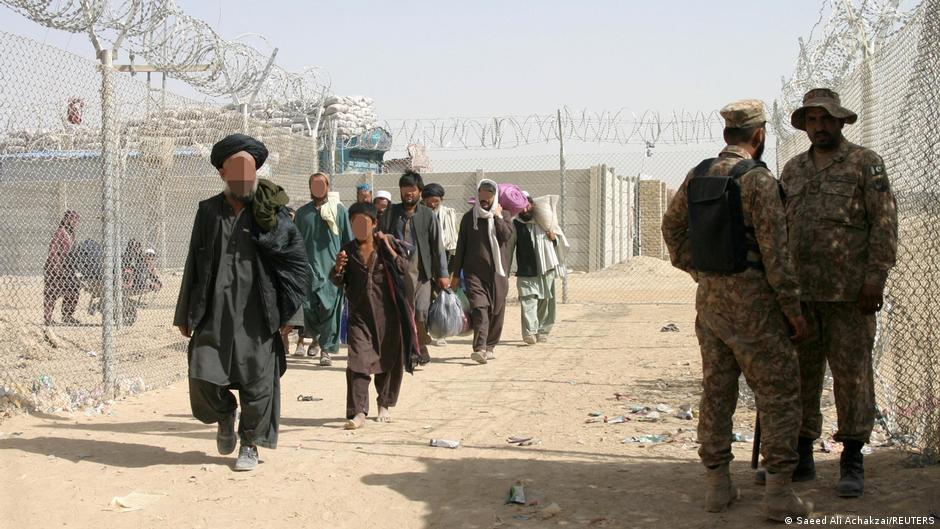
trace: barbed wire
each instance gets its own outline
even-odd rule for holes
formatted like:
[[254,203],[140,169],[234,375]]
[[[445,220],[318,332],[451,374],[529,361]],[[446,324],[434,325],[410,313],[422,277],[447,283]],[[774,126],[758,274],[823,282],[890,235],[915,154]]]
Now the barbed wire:
[[805,92],[815,87],[840,85],[847,75],[854,71],[865,57],[877,51],[911,20],[920,6],[920,1],[890,0],[823,0],[818,19],[807,37],[798,39],[800,49],[794,70],[789,79],[783,77],[781,93],[774,106],[772,119],[775,129],[781,134],[792,132],[789,121],[789,115],[800,103]]
[[[131,71],[139,56],[153,69],[184,81],[206,95],[232,98],[236,104],[262,100],[267,104],[310,110],[318,108],[329,91],[329,77],[320,69],[306,68],[298,72],[289,72],[273,63],[277,51],[260,35],[246,35],[229,41],[224,39],[204,21],[187,14],[172,0],[68,0],[55,3],[44,0],[0,0],[2,4],[44,26],[74,33],[87,33],[97,49],[104,48],[103,42],[114,50],[125,49],[131,62]],[[250,38],[263,42],[260,46],[245,42]]]
[[712,143],[721,140],[723,121],[717,112],[692,112],[680,110],[666,115],[652,110],[637,114],[625,108],[601,111],[575,110],[566,107],[560,110],[561,127],[559,127],[559,113],[484,117],[418,118],[385,120],[380,123],[392,136],[396,144],[401,145],[416,143],[440,149],[503,149],[557,141],[561,139],[589,143],[634,145]]

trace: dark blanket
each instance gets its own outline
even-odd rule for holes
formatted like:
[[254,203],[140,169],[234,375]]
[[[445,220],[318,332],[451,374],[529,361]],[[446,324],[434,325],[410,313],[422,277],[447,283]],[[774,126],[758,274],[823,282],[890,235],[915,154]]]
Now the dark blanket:
[[281,207],[277,209],[275,226],[268,232],[263,232],[257,222],[253,223],[253,238],[260,253],[267,266],[273,273],[281,326],[285,325],[303,305],[310,282],[309,267],[304,243],[299,231],[291,220],[286,208]]

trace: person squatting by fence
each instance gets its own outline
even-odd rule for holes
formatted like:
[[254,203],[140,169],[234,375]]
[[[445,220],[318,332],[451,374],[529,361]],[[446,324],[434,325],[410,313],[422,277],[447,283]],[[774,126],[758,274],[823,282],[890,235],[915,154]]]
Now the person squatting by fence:
[[516,283],[521,312],[523,341],[528,345],[546,342],[555,322],[556,312],[555,282],[556,270],[559,262],[556,250],[558,239],[554,232],[544,230],[535,220],[533,211],[535,207],[532,198],[526,194],[529,204],[513,221],[513,234],[509,243],[510,269],[514,259],[517,267]]
[[[234,470],[247,471],[256,468],[259,458],[258,447],[276,448],[280,411],[280,379],[287,366],[281,333],[296,322],[290,320],[301,306],[308,287],[309,271],[302,239],[284,207],[288,202],[286,193],[270,181],[257,179],[256,171],[266,160],[268,151],[261,142],[241,134],[233,134],[216,143],[211,152],[211,164],[217,168],[223,183],[223,192],[200,203],[195,218],[174,320],[181,333],[190,340],[188,350],[190,403],[194,417],[206,424],[218,423],[217,448],[221,455],[233,453],[240,438],[241,444]],[[235,428],[236,412],[241,407],[237,438]],[[237,400],[231,390],[238,390]]]
[[499,197],[498,184],[492,180],[484,179],[478,184],[476,201],[472,209],[465,214],[461,220],[456,251],[451,267],[452,277],[451,282],[456,285],[462,274],[464,288],[470,303],[472,324],[474,333],[472,359],[483,365],[496,358],[495,349],[500,340],[504,321],[506,300],[508,292],[508,278],[510,254],[508,244],[512,234],[512,225],[508,212],[504,212],[498,202]]
[[[803,420],[798,440],[799,463],[793,475],[794,482],[814,479],[813,443],[822,434],[821,396],[827,361],[831,372],[839,427],[833,439],[843,444],[837,493],[843,497],[860,497],[865,489],[862,448],[870,439],[876,412],[872,351],[875,339],[876,313],[882,308],[886,278],[896,261],[898,225],[897,206],[882,158],[874,151],[846,141],[842,133],[843,126],[855,123],[857,114],[841,106],[839,95],[830,89],[815,89],[804,94],[803,105],[790,115],[794,128],[805,131],[811,143],[809,150],[791,159],[782,170],[781,181],[786,193],[790,248],[799,273],[802,305],[809,325],[809,338],[798,346]],[[757,480],[762,483],[764,475],[758,472]]]
[[424,184],[422,176],[415,171],[406,171],[398,181],[402,203],[391,205],[382,216],[379,231],[393,236],[403,243],[409,254],[408,290],[414,301],[414,310],[420,347],[417,362],[420,366],[430,362],[430,356],[427,345],[432,342],[427,330],[427,318],[433,288],[447,289],[450,285],[446,256],[439,223],[430,209],[420,203],[421,194]]
[[761,451],[768,474],[764,497],[765,516],[781,522],[790,517],[806,517],[813,505],[798,498],[791,488],[791,475],[797,463],[796,441],[801,417],[799,375],[796,349],[793,342],[805,339],[806,323],[801,311],[798,276],[787,245],[786,213],[777,180],[760,160],[766,141],[766,117],[761,100],[743,100],[726,105],[720,112],[725,121],[724,138],[727,144],[716,159],[705,160],[689,173],[668,207],[661,226],[673,265],[690,273],[698,284],[696,299],[696,332],[701,350],[703,370],[703,391],[698,428],[699,455],[707,470],[706,511],[722,512],[740,496],[730,477],[733,416],[738,397],[738,379],[742,372],[755,394],[763,440]]
[[76,325],[80,323],[74,316],[79,301],[80,283],[76,275],[75,264],[72,258],[71,253],[76,241],[76,231],[81,216],[75,211],[69,209],[65,213],[51,239],[47,256],[44,266],[44,281],[43,298],[44,320],[45,325],[54,325],[53,314],[55,305],[59,298],[63,300],[61,308],[62,323],[69,325]]
[[334,283],[342,288],[349,303],[348,359],[346,371],[347,388],[345,429],[358,429],[364,425],[369,412],[369,382],[374,374],[377,396],[378,422],[391,422],[389,408],[396,406],[400,391],[404,369],[413,372],[412,353],[417,354],[418,344],[411,299],[405,289],[405,279],[410,265],[399,240],[395,241],[392,236],[375,230],[377,217],[376,207],[367,201],[353,204],[349,211],[355,240],[345,244],[337,255],[331,278]]
[[[309,179],[311,201],[296,211],[296,225],[303,237],[310,267],[311,281],[304,308],[304,334],[313,340],[307,351],[307,356],[315,357],[319,348],[320,366],[332,366],[332,356],[339,351],[343,300],[339,289],[331,280],[331,271],[337,255],[343,245],[353,240],[347,210],[330,190],[330,177],[323,172],[313,173]],[[298,353],[302,354],[302,348],[298,347]]]

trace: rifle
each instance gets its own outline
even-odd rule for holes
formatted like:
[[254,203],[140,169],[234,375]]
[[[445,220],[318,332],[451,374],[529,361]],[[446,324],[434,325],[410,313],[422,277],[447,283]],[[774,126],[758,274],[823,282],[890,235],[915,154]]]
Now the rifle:
[[760,453],[761,431],[759,413],[756,418],[751,460],[751,467],[756,470],[758,467]]

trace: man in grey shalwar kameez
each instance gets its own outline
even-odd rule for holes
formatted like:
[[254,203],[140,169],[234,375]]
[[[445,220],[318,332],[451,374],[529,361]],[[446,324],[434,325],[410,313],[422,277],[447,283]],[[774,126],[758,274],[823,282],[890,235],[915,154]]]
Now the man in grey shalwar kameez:
[[[267,180],[260,191],[255,171],[265,162],[267,151],[263,144],[247,136],[236,134],[223,139],[213,147],[211,159],[224,181],[224,192],[201,202],[196,215],[174,322],[185,336],[191,338],[188,353],[191,408],[194,416],[206,424],[218,423],[217,446],[222,455],[233,453],[236,445],[235,419],[240,400],[241,413],[238,429],[241,446],[235,470],[253,470],[259,461],[257,447],[276,448],[280,401],[279,379],[286,365],[279,330],[295,323],[289,320],[298,310],[307,281],[303,244],[285,209],[287,194]],[[287,294],[293,281],[295,294],[290,301]],[[239,392],[237,401],[231,389]]]

